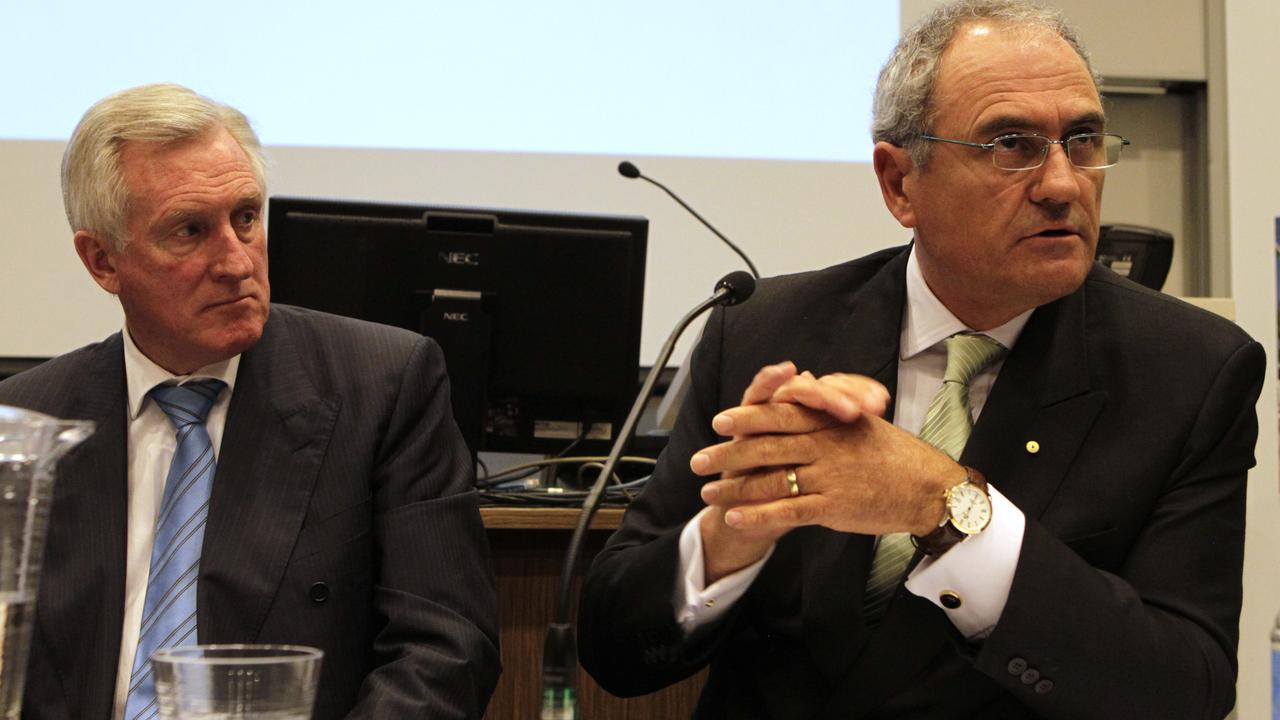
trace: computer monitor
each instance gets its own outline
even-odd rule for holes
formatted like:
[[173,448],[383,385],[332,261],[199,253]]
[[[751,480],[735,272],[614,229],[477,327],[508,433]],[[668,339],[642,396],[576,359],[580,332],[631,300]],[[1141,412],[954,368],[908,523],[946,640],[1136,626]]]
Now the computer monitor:
[[1151,289],[1161,290],[1171,266],[1173,249],[1173,236],[1168,232],[1150,227],[1122,224],[1103,224],[1100,229],[1095,259],[1115,272]]
[[578,440],[583,451],[606,449],[623,422],[637,388],[648,220],[634,217],[275,197],[269,200],[269,269],[273,300],[400,327],[433,337],[443,347],[452,388],[454,415],[472,452],[559,453]]

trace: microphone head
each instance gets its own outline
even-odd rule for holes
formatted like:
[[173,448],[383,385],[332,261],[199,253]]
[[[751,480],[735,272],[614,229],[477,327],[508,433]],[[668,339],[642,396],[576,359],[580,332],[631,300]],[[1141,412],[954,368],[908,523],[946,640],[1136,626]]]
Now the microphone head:
[[622,161],[618,166],[618,172],[623,176],[630,179],[634,179],[640,177],[641,174],[638,168],[632,163],[628,161]]
[[745,271],[740,270],[729,273],[719,280],[715,287],[715,291],[728,290],[721,301],[721,305],[735,305],[745,301],[753,294],[756,286],[756,280],[751,274]]

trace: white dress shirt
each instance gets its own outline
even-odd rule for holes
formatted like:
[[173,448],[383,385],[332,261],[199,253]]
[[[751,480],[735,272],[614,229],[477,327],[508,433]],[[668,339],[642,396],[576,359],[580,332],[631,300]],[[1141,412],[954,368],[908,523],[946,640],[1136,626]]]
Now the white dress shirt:
[[184,383],[193,379],[212,378],[221,380],[228,385],[214,403],[206,419],[206,426],[216,458],[219,452],[228,408],[238,369],[240,355],[205,367],[189,375],[175,376],[146,357],[135,345],[126,327],[122,332],[128,403],[128,505],[124,615],[113,714],[116,720],[123,718],[146,593],[156,521],[170,464],[176,448],[175,430],[169,418],[148,395],[151,389],[164,382]]
[[[1018,560],[1026,521],[1023,513],[992,486],[990,490],[993,507],[992,521],[983,533],[966,539],[938,558],[926,558],[913,569],[906,582],[907,590],[941,607],[964,637],[975,640],[989,635],[1004,608]],[[946,308],[925,283],[913,247],[906,269],[907,304],[901,334],[894,425],[918,435],[933,397],[941,386],[946,364],[945,338],[969,329]],[[682,581],[676,583],[674,602],[676,618],[686,633],[720,618],[746,591],[773,550],[758,562],[706,586],[699,522],[706,508],[685,525],[679,540]],[[1004,361],[1000,361],[985,369],[970,383],[970,400],[975,419],[981,411]],[[1000,326],[983,332],[1007,348],[1013,346],[1032,312],[1028,311]],[[940,603],[941,592],[953,592],[964,600],[958,609],[948,609]]]

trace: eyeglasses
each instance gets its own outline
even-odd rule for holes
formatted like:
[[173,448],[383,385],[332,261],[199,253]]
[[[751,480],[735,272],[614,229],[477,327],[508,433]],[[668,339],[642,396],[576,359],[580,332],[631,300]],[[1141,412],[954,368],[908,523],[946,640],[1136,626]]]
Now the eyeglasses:
[[1044,163],[1051,145],[1056,144],[1063,146],[1070,161],[1075,167],[1083,169],[1104,169],[1118,164],[1123,146],[1131,144],[1129,140],[1117,134],[1105,133],[1079,133],[1057,140],[1036,134],[1011,134],[998,137],[989,143],[977,143],[928,135],[920,135],[925,140],[962,145],[991,151],[993,163],[997,168],[1013,171],[1038,169]]

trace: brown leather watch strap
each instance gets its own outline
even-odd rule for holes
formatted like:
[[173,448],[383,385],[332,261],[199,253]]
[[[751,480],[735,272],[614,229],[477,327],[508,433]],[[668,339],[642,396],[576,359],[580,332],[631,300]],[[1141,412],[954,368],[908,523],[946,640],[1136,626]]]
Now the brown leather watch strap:
[[[951,520],[950,507],[946,507],[946,520],[935,530],[924,536],[912,536],[913,543],[927,556],[938,556],[944,553],[969,536],[954,525]],[[966,482],[976,487],[989,497],[988,484],[985,477],[978,471],[965,465],[966,475]]]

